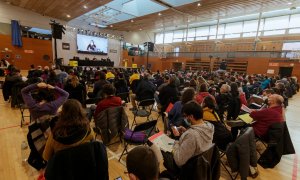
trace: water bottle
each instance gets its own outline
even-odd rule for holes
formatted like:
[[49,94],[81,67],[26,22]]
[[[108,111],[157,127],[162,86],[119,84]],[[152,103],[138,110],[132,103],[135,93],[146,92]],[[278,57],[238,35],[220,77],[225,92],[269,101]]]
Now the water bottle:
[[21,144],[21,156],[22,162],[26,162],[27,160],[27,153],[26,153],[28,146],[26,142],[27,141],[23,141]]

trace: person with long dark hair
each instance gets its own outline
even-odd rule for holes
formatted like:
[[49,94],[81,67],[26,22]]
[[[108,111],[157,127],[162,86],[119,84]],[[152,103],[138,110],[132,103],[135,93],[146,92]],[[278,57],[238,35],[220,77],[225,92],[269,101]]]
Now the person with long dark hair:
[[79,101],[74,99],[70,99],[65,102],[59,115],[57,121],[52,129],[50,134],[47,140],[45,148],[43,153],[43,157],[47,162],[57,151],[76,146],[90,141],[95,139],[94,133],[90,126],[89,121],[86,116],[86,114]]

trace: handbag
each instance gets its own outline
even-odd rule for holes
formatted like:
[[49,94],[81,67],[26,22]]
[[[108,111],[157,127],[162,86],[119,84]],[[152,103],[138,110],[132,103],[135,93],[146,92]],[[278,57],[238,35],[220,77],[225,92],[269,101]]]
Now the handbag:
[[129,129],[127,129],[125,130],[124,139],[132,141],[137,143],[141,143],[145,142],[145,140],[147,136],[145,133],[146,132],[140,131],[142,132],[135,132]]
[[43,152],[45,147],[48,136],[48,132],[50,132],[50,127],[54,127],[54,121],[56,121],[58,117],[48,116],[47,117],[43,117],[40,119],[38,119],[30,124],[28,127],[29,131],[27,135],[27,139],[29,147],[31,151],[29,156],[28,159],[28,163],[33,167],[38,170],[39,170],[46,167],[47,163],[42,157]]

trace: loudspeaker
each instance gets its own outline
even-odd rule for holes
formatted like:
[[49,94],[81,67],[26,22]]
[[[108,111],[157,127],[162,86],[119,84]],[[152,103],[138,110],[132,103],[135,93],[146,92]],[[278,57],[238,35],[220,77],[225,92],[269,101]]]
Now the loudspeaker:
[[62,39],[62,33],[65,34],[65,29],[62,25],[58,24],[53,24],[51,25],[52,29],[52,37],[55,39]]
[[154,43],[150,42],[145,42],[144,44],[145,50],[146,48],[149,52],[153,52],[154,50]]

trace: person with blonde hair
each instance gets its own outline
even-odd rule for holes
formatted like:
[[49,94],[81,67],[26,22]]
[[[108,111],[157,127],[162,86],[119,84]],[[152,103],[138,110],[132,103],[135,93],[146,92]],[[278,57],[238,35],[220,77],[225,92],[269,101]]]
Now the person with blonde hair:
[[67,82],[64,88],[64,90],[68,92],[69,94],[69,99],[74,99],[78,100],[81,104],[84,104],[86,97],[86,89],[84,85],[80,83],[79,78],[75,75],[71,75],[69,80]]

